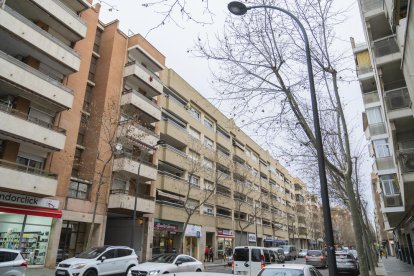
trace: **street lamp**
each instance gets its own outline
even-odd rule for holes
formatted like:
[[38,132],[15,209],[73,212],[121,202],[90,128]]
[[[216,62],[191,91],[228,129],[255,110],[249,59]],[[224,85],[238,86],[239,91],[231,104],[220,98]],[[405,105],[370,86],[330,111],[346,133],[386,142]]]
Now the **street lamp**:
[[318,161],[320,183],[321,187],[321,195],[323,207],[325,233],[327,245],[327,250],[329,266],[329,276],[335,276],[337,273],[335,251],[331,219],[329,199],[325,166],[324,153],[321,134],[317,103],[314,80],[311,57],[309,42],[306,30],[297,17],[287,10],[274,6],[266,5],[262,5],[246,7],[243,3],[236,1],[228,3],[228,8],[230,12],[236,15],[244,15],[249,10],[259,8],[265,8],[277,10],[286,14],[299,26],[304,38],[307,63],[307,67],[310,87],[311,100],[316,142],[317,157]]
[[159,140],[154,146],[148,148],[144,148],[140,153],[137,178],[135,184],[134,204],[132,221],[131,236],[131,243],[130,247],[134,249],[135,239],[135,228],[137,213],[136,211],[137,207],[138,189],[140,178],[141,165],[144,159],[148,154],[148,152],[151,148],[153,150],[159,145],[163,145],[167,143],[163,140]]

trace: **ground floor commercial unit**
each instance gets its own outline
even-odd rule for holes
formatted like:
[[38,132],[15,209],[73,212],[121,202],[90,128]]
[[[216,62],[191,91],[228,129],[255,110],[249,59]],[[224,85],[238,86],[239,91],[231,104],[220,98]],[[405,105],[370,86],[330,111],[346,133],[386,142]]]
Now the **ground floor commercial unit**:
[[414,208],[409,211],[402,222],[393,230],[394,238],[393,240],[389,242],[390,246],[390,250],[395,250],[395,256],[402,261],[414,266]]

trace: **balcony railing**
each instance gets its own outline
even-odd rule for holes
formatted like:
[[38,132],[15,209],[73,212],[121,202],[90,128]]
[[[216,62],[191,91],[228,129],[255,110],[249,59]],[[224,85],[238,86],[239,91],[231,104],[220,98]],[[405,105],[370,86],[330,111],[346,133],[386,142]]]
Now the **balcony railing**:
[[406,87],[402,87],[404,88],[400,88],[388,91],[385,92],[385,98],[388,111],[408,108],[411,106],[411,101],[410,96]]
[[378,8],[382,8],[384,3],[383,2],[385,1],[381,0],[361,0],[361,4],[363,12],[367,12]]
[[179,155],[183,157],[188,158],[188,157],[186,153],[170,145],[166,144],[167,145],[161,145],[160,147],[168,149]]
[[150,104],[154,107],[160,110],[161,109],[157,104],[157,102],[153,100],[146,97],[134,89],[125,89],[122,94],[124,95],[125,94],[132,93],[140,98]]
[[393,169],[395,167],[393,157],[391,156],[387,157],[378,158],[376,159],[377,167],[378,170],[384,170]]
[[168,124],[173,126],[180,131],[186,133],[184,134],[188,134],[187,129],[174,121],[167,118],[162,119],[168,123]]
[[[110,189],[110,194],[122,194],[131,196],[135,196],[135,194],[132,191],[123,189],[112,189],[111,191]],[[155,197],[146,194],[138,193],[136,195],[139,198],[151,200],[155,200]]]
[[[141,125],[137,123],[134,123],[130,125],[144,132],[149,135],[154,136],[158,138],[159,138],[159,135],[154,132],[152,127],[152,129],[151,129],[148,127]],[[128,120],[125,120],[125,121],[118,122],[120,126],[126,124],[124,125],[128,125]]]
[[21,22],[27,25],[45,37],[51,40],[78,58],[80,58],[80,56],[78,52],[77,52],[72,48],[57,38],[48,32],[44,30],[37,25],[32,22],[28,19],[20,14],[9,7],[5,5],[4,10],[5,10],[10,14]]
[[370,135],[372,136],[376,135],[385,134],[386,132],[386,127],[384,122],[379,123],[371,124],[369,126]]
[[55,179],[57,179],[57,174],[53,173],[37,168],[32,167],[28,165],[25,165],[12,162],[2,159],[0,159],[0,167],[2,167],[15,170],[20,171],[27,173],[38,175]]
[[60,82],[56,80],[30,66],[7,54],[1,51],[0,52],[0,57],[27,71],[48,82],[53,84],[63,90],[71,94],[74,94],[72,89],[71,89],[64,85]]
[[375,91],[372,92],[364,93],[362,95],[364,104],[368,104],[381,101],[380,100],[377,91]]
[[409,148],[411,149],[405,149],[399,150],[399,160],[401,164],[402,169],[404,173],[413,172],[414,172],[414,148]]
[[35,124],[63,134],[66,134],[66,130],[53,125],[47,122],[41,120],[35,117],[28,115],[28,114],[12,108],[11,106],[7,104],[2,101],[0,101],[0,111],[7,113],[16,117],[30,122]]
[[[136,155],[130,152],[125,152],[114,155],[117,158],[122,158],[124,157],[139,163],[140,162],[139,158],[140,159],[139,155],[136,156]],[[143,160],[142,163],[153,168],[157,168],[157,166],[150,162],[145,160]]]
[[134,64],[146,72],[153,77],[157,78],[158,80],[159,78],[160,77],[153,72],[146,68],[137,61],[133,60],[135,61],[130,61],[125,64],[125,67],[127,67]]
[[75,12],[70,8],[69,7],[58,0],[53,0],[53,2],[60,6],[63,9],[67,12],[69,13],[84,25],[86,26],[86,22]]
[[390,36],[392,37],[387,37],[380,40],[374,41],[374,53],[377,58],[399,52],[399,48],[397,44],[395,36]]
[[360,66],[357,68],[357,72],[358,76],[368,73],[372,72],[373,70],[371,66]]

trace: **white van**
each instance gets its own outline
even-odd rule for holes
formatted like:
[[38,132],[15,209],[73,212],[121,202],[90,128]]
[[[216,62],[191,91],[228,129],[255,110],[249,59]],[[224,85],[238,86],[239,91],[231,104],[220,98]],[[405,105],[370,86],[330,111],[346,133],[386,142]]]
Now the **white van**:
[[232,269],[233,269],[233,274],[238,275],[244,275],[255,276],[259,273],[261,269],[265,267],[267,264],[276,263],[276,255],[273,251],[268,248],[252,246],[239,246],[234,249]]

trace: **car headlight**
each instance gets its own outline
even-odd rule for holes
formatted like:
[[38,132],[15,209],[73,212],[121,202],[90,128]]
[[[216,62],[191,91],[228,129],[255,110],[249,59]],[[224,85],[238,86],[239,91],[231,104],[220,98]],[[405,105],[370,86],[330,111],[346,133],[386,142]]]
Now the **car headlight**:
[[74,264],[72,268],[77,269],[81,269],[87,265],[86,263],[77,263],[79,264]]
[[152,270],[154,271],[150,271],[149,270],[148,275],[154,275],[160,273],[160,270]]

